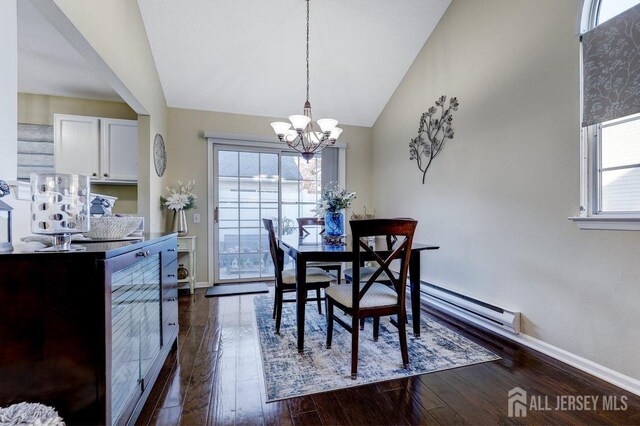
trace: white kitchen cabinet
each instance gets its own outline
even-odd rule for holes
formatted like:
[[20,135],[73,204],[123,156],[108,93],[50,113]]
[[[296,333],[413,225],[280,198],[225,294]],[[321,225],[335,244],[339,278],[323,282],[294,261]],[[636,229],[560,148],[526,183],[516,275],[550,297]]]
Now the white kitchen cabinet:
[[101,129],[101,166],[100,170],[102,178],[107,179],[125,181],[137,181],[138,171],[138,134],[137,121],[113,119],[101,119],[100,125]]
[[81,174],[90,176],[94,179],[98,179],[100,168],[100,149],[99,118],[56,114],[54,118],[54,163],[56,172]]
[[137,121],[70,115],[54,114],[54,161],[56,172],[84,174],[90,176],[93,183],[137,183],[138,169],[137,159],[138,143]]

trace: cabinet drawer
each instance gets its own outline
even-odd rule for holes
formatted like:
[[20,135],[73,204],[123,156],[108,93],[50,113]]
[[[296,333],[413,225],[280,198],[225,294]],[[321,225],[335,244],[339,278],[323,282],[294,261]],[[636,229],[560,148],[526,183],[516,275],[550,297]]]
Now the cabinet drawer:
[[169,297],[163,297],[162,314],[163,319],[162,322],[162,345],[164,346],[172,342],[179,329],[178,318],[178,309],[177,298]]
[[195,239],[194,237],[190,237],[186,238],[179,237],[177,238],[178,244],[178,251],[184,252],[188,251],[192,251],[196,248],[194,246],[195,244]]
[[178,245],[177,247],[176,239],[171,239],[163,243],[162,254],[162,262],[163,266],[169,265],[177,259]]
[[163,293],[170,289],[177,289],[178,280],[177,275],[177,261],[173,260],[175,261],[171,263],[162,267],[162,285]]

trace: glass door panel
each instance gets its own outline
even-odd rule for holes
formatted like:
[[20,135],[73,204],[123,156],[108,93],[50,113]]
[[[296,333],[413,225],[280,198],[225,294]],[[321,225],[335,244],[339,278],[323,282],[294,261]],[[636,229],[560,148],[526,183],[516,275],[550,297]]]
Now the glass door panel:
[[270,255],[267,235],[262,226],[262,217],[277,220],[279,216],[279,153],[218,147],[216,151],[217,179],[215,199],[218,210],[218,222],[215,227],[217,255],[216,282],[258,280],[262,278],[272,278],[274,273]]

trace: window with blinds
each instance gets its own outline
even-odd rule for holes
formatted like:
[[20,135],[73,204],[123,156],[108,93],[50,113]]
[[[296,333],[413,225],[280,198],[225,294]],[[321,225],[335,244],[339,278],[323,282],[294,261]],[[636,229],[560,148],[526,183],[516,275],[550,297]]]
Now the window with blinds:
[[581,217],[576,219],[589,219],[600,221],[598,225],[586,225],[585,221],[577,223],[586,229],[640,229],[640,75],[637,71],[640,67],[640,0],[585,0],[585,8],[590,12],[581,14],[589,19],[582,27],[587,30],[581,36],[582,58],[582,123],[583,131],[581,177]]
[[640,212],[640,114],[626,118],[612,121],[602,124],[598,141],[599,154],[600,201],[599,212]]

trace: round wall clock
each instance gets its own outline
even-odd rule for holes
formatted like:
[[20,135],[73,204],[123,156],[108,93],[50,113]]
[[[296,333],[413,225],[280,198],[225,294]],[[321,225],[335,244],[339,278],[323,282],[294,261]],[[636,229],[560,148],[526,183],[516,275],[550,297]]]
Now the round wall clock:
[[160,134],[156,134],[154,141],[153,148],[153,152],[154,164],[156,172],[159,177],[162,177],[166,169],[167,161],[167,155],[165,145],[163,138]]

